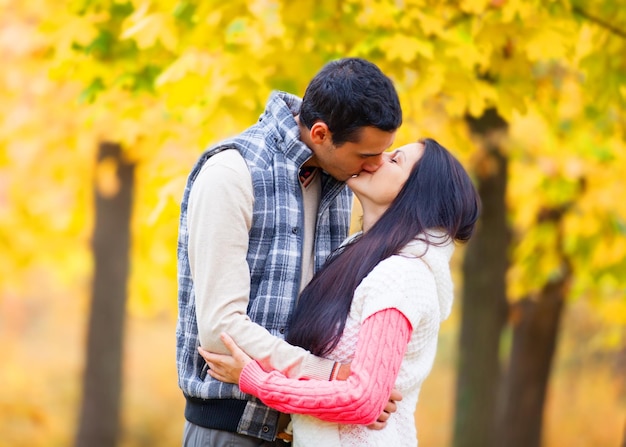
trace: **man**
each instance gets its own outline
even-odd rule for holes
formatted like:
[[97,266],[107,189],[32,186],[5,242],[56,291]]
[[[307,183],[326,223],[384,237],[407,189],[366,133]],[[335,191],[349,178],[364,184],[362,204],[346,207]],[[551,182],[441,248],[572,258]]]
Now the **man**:
[[221,331],[232,335],[242,349],[291,377],[334,379],[338,370],[334,362],[319,358],[282,340],[299,292],[330,254],[348,235],[352,196],[343,181],[363,171],[375,171],[382,162],[382,153],[391,146],[402,119],[398,96],[390,80],[373,64],[362,59],[347,58],[328,63],[311,81],[302,100],[284,92],[274,92],[258,122],[244,132],[209,149],[200,158],[190,174],[182,202],[178,248],[179,314],[177,329],[177,362],[180,386],[186,399],[184,445],[236,446],[280,445],[276,438],[284,418],[257,400],[240,392],[237,386],[216,381],[206,374],[206,364],[197,351],[199,345],[210,351],[227,353],[219,338]]

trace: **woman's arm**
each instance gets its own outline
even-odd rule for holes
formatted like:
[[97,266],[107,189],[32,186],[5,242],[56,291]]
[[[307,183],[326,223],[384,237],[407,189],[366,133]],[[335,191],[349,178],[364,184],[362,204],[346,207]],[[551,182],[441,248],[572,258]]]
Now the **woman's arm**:
[[288,378],[276,371],[265,372],[257,362],[253,361],[237,348],[231,340],[227,342],[232,348],[234,361],[238,362],[238,366],[226,365],[221,357],[201,352],[211,368],[208,373],[219,380],[232,381],[238,377],[241,390],[258,397],[267,405],[280,411],[291,413],[308,414],[323,420],[347,424],[370,424],[376,420],[387,403],[405,353],[412,329],[408,320],[399,310],[391,308],[377,312],[366,319],[361,328],[354,359],[351,365],[350,375],[346,381],[297,380]]

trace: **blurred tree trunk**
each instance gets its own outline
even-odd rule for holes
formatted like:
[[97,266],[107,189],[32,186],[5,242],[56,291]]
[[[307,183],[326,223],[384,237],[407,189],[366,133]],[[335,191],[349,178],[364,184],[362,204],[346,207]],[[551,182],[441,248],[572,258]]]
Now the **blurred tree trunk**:
[[460,335],[454,434],[453,447],[493,447],[498,386],[500,372],[499,359],[499,344],[501,332],[506,320],[507,306],[505,278],[507,267],[507,252],[509,236],[506,220],[506,206],[505,199],[507,180],[507,160],[500,146],[499,138],[507,129],[507,123],[492,108],[477,119],[468,117],[467,121],[473,133],[480,141],[482,155],[476,167],[477,185],[483,206],[481,218],[475,233],[467,247],[463,264],[462,314]]
[[126,163],[122,158],[121,147],[117,144],[106,142],[99,145],[98,162],[113,162],[117,168],[117,188],[113,187],[113,191],[95,188],[95,226],[92,244],[95,262],[91,309],[88,330],[82,404],[76,442],[76,447],[111,447],[116,445],[119,429],[124,318],[129,270],[130,222],[134,176],[134,165]]
[[503,382],[502,393],[500,397],[502,403],[500,421],[498,425],[498,440],[496,445],[511,447],[539,447],[541,442],[543,410],[548,382],[564,303],[565,278],[546,285],[537,297],[523,299],[512,307],[513,341],[510,364]]
[[502,385],[499,403],[499,416],[496,445],[511,447],[537,447],[541,445],[543,415],[546,393],[566,297],[572,277],[572,271],[566,255],[562,252],[561,227],[562,218],[569,206],[565,206],[561,209],[544,210],[539,217],[539,225],[549,224],[557,226],[556,247],[561,259],[560,273],[548,281],[536,295],[527,297],[511,306],[511,323],[513,327],[513,339],[510,360]]

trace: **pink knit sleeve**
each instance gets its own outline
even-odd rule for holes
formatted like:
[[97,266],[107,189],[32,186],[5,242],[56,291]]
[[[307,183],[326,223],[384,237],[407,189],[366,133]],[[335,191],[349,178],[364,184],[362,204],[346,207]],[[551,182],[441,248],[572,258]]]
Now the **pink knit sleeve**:
[[276,371],[265,372],[257,362],[250,362],[242,371],[239,384],[241,391],[259,397],[265,404],[282,412],[312,415],[323,420],[345,424],[369,424],[375,421],[382,412],[388,400],[396,379],[405,353],[412,329],[408,320],[398,309],[390,308],[379,311],[367,318],[362,325],[349,378],[345,381],[300,380],[288,378]]

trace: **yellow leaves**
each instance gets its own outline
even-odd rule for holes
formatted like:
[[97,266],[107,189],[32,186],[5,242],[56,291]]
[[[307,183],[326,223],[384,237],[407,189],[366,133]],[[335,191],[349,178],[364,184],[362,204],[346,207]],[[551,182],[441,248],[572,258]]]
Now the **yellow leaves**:
[[620,235],[607,236],[599,239],[593,251],[593,255],[591,258],[591,263],[594,268],[601,269],[609,267],[613,265],[618,264],[626,258],[626,235]]
[[515,204],[522,204],[524,206],[514,207],[514,213],[515,221],[521,232],[527,231],[536,221],[537,216],[542,205],[542,197],[536,192],[540,191],[540,187],[542,180],[542,175],[538,170],[531,167],[514,166],[509,172],[511,176],[507,199],[508,203]]
[[248,8],[258,23],[262,24],[262,27],[259,27],[259,34],[257,37],[262,38],[265,40],[272,38],[278,38],[284,35],[286,31],[285,27],[281,20],[279,13],[279,2],[276,0],[255,0],[248,3]]
[[143,7],[139,9],[125,20],[122,28],[121,39],[134,39],[140,49],[146,49],[155,45],[159,42],[170,51],[175,52],[177,47],[178,41],[177,32],[174,18],[172,15],[160,12],[154,13],[148,13],[148,2]]
[[434,52],[434,47],[432,42],[403,34],[397,33],[388,38],[381,39],[380,48],[385,52],[388,59],[393,60],[399,60],[405,63],[413,62],[419,55],[429,60],[433,58]]
[[97,24],[106,19],[108,15],[101,13],[85,13],[82,17],[76,14],[64,3],[53,4],[49,3],[46,7],[35,11],[31,11],[29,25],[37,30],[31,32],[30,39],[23,39],[26,41],[36,37],[44,41],[47,47],[53,49],[58,59],[65,60],[76,57],[75,45],[87,46],[98,34]]
[[360,6],[361,10],[356,19],[356,22],[362,26],[366,26],[382,29],[393,29],[396,25],[398,10],[398,8],[395,2],[380,0],[366,0],[361,2]]
[[476,79],[465,72],[460,71],[458,72],[449,72],[445,82],[445,89],[446,99],[445,106],[450,115],[455,116],[461,116],[467,112],[476,117],[480,116],[487,107],[494,103],[497,96],[495,88],[487,82]]
[[[190,112],[201,104],[205,114],[209,112],[219,104],[219,100],[223,97],[237,94],[232,77],[238,74],[229,68],[224,55],[211,54],[205,51],[190,49],[163,71],[156,81],[156,86],[166,106],[172,111],[179,111],[182,107],[184,113]],[[240,56],[234,58],[244,63]]]
[[589,23],[584,23],[581,27],[575,47],[574,62],[578,63],[594,51],[593,36],[593,32],[592,27]]
[[[85,154],[79,146],[84,138],[92,140],[88,126],[79,126],[81,111],[77,109],[75,100],[78,91],[70,80],[61,84],[48,78],[49,63],[43,50],[49,47],[70,44],[62,27],[56,28],[50,23],[42,27],[40,17],[58,13],[62,17],[69,17],[62,6],[57,10],[52,6],[48,9],[34,9],[21,16],[15,16],[12,9],[0,18],[0,50],[3,55],[3,69],[0,74],[0,117],[0,143],[2,174],[0,189],[0,227],[2,251],[6,253],[0,267],[0,296],[11,289],[20,296],[27,296],[43,285],[43,278],[29,277],[37,267],[54,277],[56,285],[71,276],[70,283],[75,283],[77,271],[83,273],[85,264],[72,263],[87,230],[84,206],[85,191],[90,192],[84,185],[91,174],[90,164],[83,164]],[[80,30],[88,34],[88,27]],[[11,26],[4,27],[5,20]],[[76,23],[70,19],[69,25]]]
[[461,0],[459,3],[460,9],[465,12],[473,14],[479,14],[483,12],[489,7],[492,0]]
[[260,18],[256,18],[239,17],[230,22],[224,31],[224,42],[228,45],[232,45],[238,47],[247,47],[245,51],[249,52],[259,58],[268,51],[267,44],[271,39],[283,37],[284,29],[281,23],[273,15],[269,15]]
[[515,116],[525,115],[528,110],[528,106],[529,98],[523,95],[518,93],[513,89],[504,89],[497,92],[497,98],[496,102],[499,114],[508,122],[515,121]]
[[[602,320],[609,324],[620,325],[626,328],[626,299],[623,297],[617,297],[613,299],[607,300],[601,305],[599,310]],[[617,343],[612,343],[612,347],[618,348],[621,345]],[[613,342],[617,342],[622,337],[617,337],[616,333]]]
[[529,2],[526,0],[508,0],[504,1],[500,0],[497,2],[500,3],[498,6],[501,12],[503,21],[507,23],[514,21],[517,17],[524,22],[531,16],[534,14],[536,6],[535,2]]
[[512,259],[512,264],[507,275],[508,289],[511,297],[515,299],[537,291],[552,278],[559,278],[563,273],[563,264],[556,245],[558,243],[557,226],[551,223],[543,223],[535,226],[526,231],[513,248]]
[[160,87],[167,83],[179,81],[190,73],[202,75],[206,74],[217,62],[215,57],[209,53],[201,50],[191,49],[184,53],[177,59],[158,76],[155,85]]
[[550,59],[560,59],[566,57],[566,41],[567,37],[561,32],[549,27],[536,28],[532,33],[529,32],[526,37],[525,48],[529,61],[536,61]]
[[182,191],[184,191],[186,180],[186,176],[182,175],[165,183],[165,185],[158,190],[158,200],[156,205],[152,210],[147,219],[148,224],[155,224],[163,213],[167,205],[173,203],[179,204],[178,203],[182,197]]
[[446,31],[446,20],[438,12],[422,6],[412,5],[408,5],[402,13],[400,17],[400,24],[402,24],[404,29],[409,29],[414,28],[417,23],[421,29],[425,36],[438,35],[444,34]]
[[460,36],[458,32],[454,39],[451,39],[448,35],[446,39],[449,43],[444,50],[445,55],[455,62],[460,70],[471,73],[479,67],[485,66],[487,54],[484,53],[482,48],[473,41],[465,41],[465,37]]
[[[463,0],[459,2],[436,2],[421,0],[346,0],[342,2],[265,0],[196,2],[183,20],[175,12],[182,2],[165,0],[132,0],[133,14],[120,13],[113,21],[106,6],[79,17],[60,3],[43,12],[31,11],[21,19],[0,17],[0,48],[13,58],[0,77],[1,111],[0,148],[12,173],[2,167],[0,217],[5,217],[13,203],[29,203],[8,225],[26,229],[10,247],[23,246],[29,252],[42,243],[52,258],[60,253],[49,234],[54,229],[81,235],[80,255],[72,255],[66,275],[75,275],[88,252],[83,246],[91,219],[92,156],[99,137],[122,142],[127,156],[140,164],[133,230],[136,238],[131,309],[149,314],[151,308],[167,308],[163,290],[173,294],[173,251],[176,210],[186,172],[203,146],[242,129],[254,121],[271,88],[280,87],[300,94],[312,74],[330,57],[357,55],[374,60],[390,72],[400,92],[405,122],[398,135],[397,144],[430,135],[461,154],[469,167],[477,150],[467,133],[464,115],[480,116],[487,107],[495,106],[510,125],[506,150],[509,157],[508,218],[522,243],[515,250],[510,280],[517,293],[539,284],[561,267],[550,243],[555,231],[535,228],[539,211],[571,199],[577,200],[575,210],[566,216],[563,225],[568,253],[583,259],[592,271],[620,260],[624,244],[607,236],[608,243],[590,243],[616,231],[605,224],[609,215],[626,220],[626,202],[617,200],[626,188],[626,163],[618,152],[626,152],[620,134],[586,124],[591,92],[604,90],[601,83],[582,85],[575,65],[597,55],[597,30],[558,12],[559,5],[521,0]],[[75,91],[63,91],[60,84],[88,83],[100,77],[105,90],[93,106],[77,107]],[[115,193],[114,167],[104,162],[96,170],[97,186],[109,194]],[[145,83],[154,91],[125,89],[125,80],[148,65],[152,71]],[[28,175],[52,185],[36,198],[29,197],[36,191],[19,182]],[[48,67],[42,59],[49,45],[56,50],[54,82],[45,75]],[[88,52],[95,40],[109,50],[101,59]],[[577,198],[577,180],[584,176],[588,189]],[[615,98],[626,100],[626,85],[617,86]],[[585,66],[590,74],[603,71],[603,63]],[[473,166],[475,173],[491,169],[488,162]],[[622,111],[614,108],[609,111],[617,122],[622,119]],[[33,25],[49,12],[43,27]],[[72,43],[86,48],[72,53]]]
[[[623,144],[619,136],[600,135],[589,122],[570,109],[576,110],[584,99],[579,96],[580,87],[571,77],[562,81],[560,102],[551,101],[552,107],[543,110],[544,118],[534,104],[527,116],[514,116],[510,126],[512,144],[508,201],[511,207],[510,217],[519,240],[515,245],[515,253],[509,279],[510,292],[518,297],[532,289],[533,278],[539,274],[533,262],[545,253],[537,246],[536,252],[522,246],[531,242],[526,239],[535,237],[538,216],[542,209],[551,209],[570,204],[562,222],[563,245],[560,249],[574,266],[574,295],[615,293],[621,286],[608,280],[626,264],[626,202],[618,199],[626,188],[626,171]],[[573,123],[559,131],[562,120]],[[552,246],[553,253],[557,253],[557,246]]]

